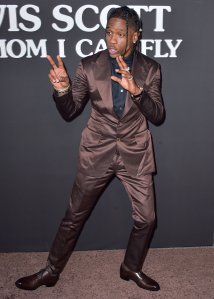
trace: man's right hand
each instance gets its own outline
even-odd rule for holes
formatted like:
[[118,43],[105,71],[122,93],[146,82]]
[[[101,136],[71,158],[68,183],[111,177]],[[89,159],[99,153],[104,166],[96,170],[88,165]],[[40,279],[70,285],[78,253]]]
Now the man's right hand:
[[57,56],[58,65],[56,64],[50,55],[48,55],[47,58],[50,63],[52,67],[52,68],[49,73],[48,76],[52,85],[54,88],[54,89],[58,90],[67,88],[69,85],[70,80],[68,75],[66,71],[62,60],[60,56]]

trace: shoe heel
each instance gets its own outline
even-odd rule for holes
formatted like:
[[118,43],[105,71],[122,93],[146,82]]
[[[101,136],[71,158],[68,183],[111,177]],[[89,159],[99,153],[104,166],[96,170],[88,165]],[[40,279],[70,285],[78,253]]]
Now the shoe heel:
[[54,287],[56,284],[56,282],[48,284],[44,285],[47,287]]
[[126,281],[129,281],[131,279],[127,276],[120,275],[120,278]]
[[56,285],[54,284],[50,284],[46,285],[46,287],[54,287]]

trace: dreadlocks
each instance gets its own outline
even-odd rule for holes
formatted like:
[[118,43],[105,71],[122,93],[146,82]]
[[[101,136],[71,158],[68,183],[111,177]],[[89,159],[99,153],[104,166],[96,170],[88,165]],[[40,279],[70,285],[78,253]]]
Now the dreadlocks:
[[133,27],[135,31],[139,32],[142,31],[142,24],[140,19],[138,15],[135,10],[131,9],[130,8],[126,6],[121,6],[123,7],[115,8],[114,10],[110,11],[110,13],[107,19],[108,22],[111,18],[118,18],[126,20],[126,26],[128,30],[128,26],[132,26]]
[[108,15],[107,22],[112,18],[117,18],[122,19],[126,21],[126,47],[127,49],[128,37],[128,27],[131,26],[135,31],[140,33],[142,30],[142,23],[138,15],[135,10],[131,9],[130,8],[126,6],[121,6],[123,7],[116,8],[109,12],[111,13]]

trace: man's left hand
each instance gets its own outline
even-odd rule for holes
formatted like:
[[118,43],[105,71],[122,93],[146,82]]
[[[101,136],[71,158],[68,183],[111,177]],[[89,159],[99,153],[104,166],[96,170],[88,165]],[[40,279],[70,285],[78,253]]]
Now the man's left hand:
[[122,56],[117,56],[116,59],[119,66],[119,69],[114,70],[121,75],[121,78],[119,78],[115,76],[111,76],[111,79],[118,83],[131,94],[135,96],[140,94],[143,90],[137,85],[132,75],[129,71],[129,69],[127,65],[123,59]]

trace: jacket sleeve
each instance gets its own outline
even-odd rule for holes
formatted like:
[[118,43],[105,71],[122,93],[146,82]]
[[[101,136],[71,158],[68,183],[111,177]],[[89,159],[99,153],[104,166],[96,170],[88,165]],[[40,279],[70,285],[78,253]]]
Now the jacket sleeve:
[[89,94],[88,82],[87,77],[84,71],[82,63],[80,63],[76,71],[76,74],[74,79],[71,83],[71,90],[66,94],[62,96],[57,96],[56,92],[53,94],[53,98],[56,104],[56,106],[59,112],[64,120],[69,122],[76,118],[83,110],[89,98],[88,94]]
[[162,97],[161,92],[161,75],[160,66],[159,63],[156,71],[150,83],[144,85],[143,90],[141,94],[137,96],[135,96],[131,95],[132,99],[139,108],[146,118],[152,123],[156,125],[157,125],[161,124],[164,120],[165,116],[165,111]]

